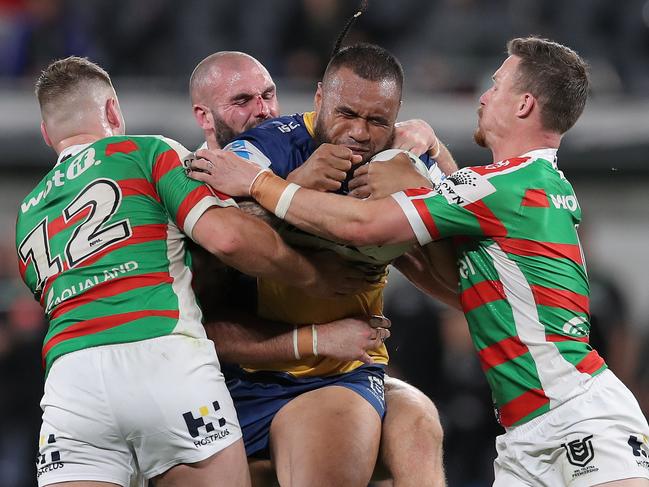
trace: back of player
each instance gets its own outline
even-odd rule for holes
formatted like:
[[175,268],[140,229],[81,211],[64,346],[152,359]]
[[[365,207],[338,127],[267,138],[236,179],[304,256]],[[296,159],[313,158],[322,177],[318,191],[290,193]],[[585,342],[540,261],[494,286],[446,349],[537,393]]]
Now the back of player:
[[183,235],[192,235],[193,226],[208,207],[232,205],[231,200],[220,199],[209,188],[185,177],[181,162],[187,151],[178,144],[162,137],[134,137],[116,136],[62,150],[57,164],[20,205],[16,233],[21,275],[44,308],[50,324],[42,350],[47,376],[42,406],[44,411],[37,468],[40,485],[73,480],[94,480],[126,485],[137,464],[148,479],[160,474],[177,464],[201,461],[238,440],[241,435],[234,409],[225,385],[212,343],[205,338],[200,312],[190,286],[191,276]]

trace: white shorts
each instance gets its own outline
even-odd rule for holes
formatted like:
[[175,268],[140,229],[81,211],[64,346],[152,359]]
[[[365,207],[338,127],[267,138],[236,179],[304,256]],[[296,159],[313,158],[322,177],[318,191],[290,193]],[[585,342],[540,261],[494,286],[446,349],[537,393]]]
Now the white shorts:
[[523,486],[556,487],[560,486],[581,487],[591,486],[606,482],[636,477],[649,479],[649,427],[634,396],[609,369],[594,378],[590,387],[587,391],[552,410],[520,426],[511,428],[496,440],[497,457],[494,463],[495,477],[494,487],[510,487]]
[[78,480],[103,481],[128,486],[130,477],[139,469],[147,479],[159,475],[177,464],[198,462],[211,456],[241,438],[241,432],[232,401],[220,369],[213,342],[179,335],[173,335],[138,342],[95,347],[67,354],[56,360],[48,376],[41,405],[43,413],[37,469],[38,483],[41,487],[52,483]]

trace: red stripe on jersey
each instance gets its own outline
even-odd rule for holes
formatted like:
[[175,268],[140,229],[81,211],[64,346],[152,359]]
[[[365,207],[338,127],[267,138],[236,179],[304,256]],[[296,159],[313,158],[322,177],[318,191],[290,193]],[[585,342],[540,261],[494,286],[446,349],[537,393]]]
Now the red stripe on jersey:
[[518,397],[505,404],[499,409],[500,417],[500,423],[506,427],[511,426],[529,414],[535,411],[541,407],[549,403],[549,400],[542,389],[531,389]]
[[434,192],[431,188],[422,187],[418,187],[420,188],[416,188],[406,189],[404,190],[404,194],[409,197],[410,197],[424,196]]
[[440,237],[439,232],[430,212],[423,199],[414,199],[416,200],[411,200],[411,202],[417,211],[420,217],[432,238],[434,240]]
[[158,183],[163,176],[173,169],[182,165],[177,153],[172,148],[160,154],[153,165],[152,174],[154,183]]
[[57,319],[62,315],[78,307],[100,299],[111,297],[135,289],[147,286],[151,286],[174,282],[168,272],[153,273],[122,277],[109,280],[96,285],[77,297],[64,301],[54,308],[50,315],[50,320]]
[[487,371],[492,368],[516,358],[528,352],[529,350],[527,346],[520,341],[519,337],[513,336],[492,344],[478,352],[479,357],[483,371]]
[[49,351],[56,345],[67,340],[99,332],[122,325],[135,320],[148,317],[166,317],[174,319],[178,319],[179,315],[179,310],[145,310],[111,315],[88,320],[71,325],[49,339],[44,345],[42,351],[42,355],[44,359]]
[[549,201],[546,193],[544,189],[527,189],[523,198],[521,205],[529,207],[549,207]]
[[51,238],[58,233],[63,230],[75,224],[84,219],[88,218],[91,208],[90,206],[85,207],[79,212],[72,217],[73,218],[66,223],[63,214],[50,222],[47,227],[48,237]]
[[480,201],[466,205],[464,208],[474,214],[484,234],[484,235],[494,237],[503,237],[507,235],[507,230],[503,224],[487,206],[483,201]]
[[148,196],[159,202],[160,200],[158,195],[152,183],[143,178],[134,178],[130,179],[119,180],[118,183],[123,196],[140,195]]
[[496,238],[497,243],[499,244],[503,251],[517,255],[524,256],[538,256],[552,258],[567,258],[580,265],[584,265],[579,245],[544,242],[539,242],[530,240],[507,238]]
[[585,343],[589,343],[589,336],[585,336],[579,337],[567,335],[553,334],[546,334],[546,340],[549,342],[577,341]]
[[576,366],[577,370],[583,373],[591,374],[600,369],[604,364],[605,366],[605,361],[601,357],[596,350],[591,350]]
[[203,185],[196,188],[188,194],[179,206],[176,217],[176,222],[181,231],[184,227],[184,223],[186,218],[189,213],[203,198],[207,197],[214,196],[207,186]]
[[116,153],[128,154],[129,153],[138,150],[137,146],[134,142],[130,140],[108,144],[105,149],[105,155],[110,156]]
[[[76,268],[88,266],[94,263],[103,257],[108,253],[128,245],[138,244],[156,240],[166,240],[167,236],[167,224],[150,224],[137,226],[132,228],[132,235],[125,240],[116,243],[103,249],[75,266]],[[55,280],[57,274],[48,278],[41,295],[40,303],[44,307],[45,297]],[[63,261],[63,272],[70,270],[67,261]]]
[[481,175],[485,175],[494,174],[511,168],[516,167],[529,160],[531,158],[514,158],[510,159],[483,166],[473,166],[469,168],[471,170]]
[[92,264],[111,252],[119,249],[128,245],[134,245],[157,240],[166,240],[167,236],[167,224],[150,224],[132,227],[132,235],[126,239],[109,246],[85,260],[76,266],[74,267],[84,267]]
[[537,305],[550,306],[589,314],[589,297],[575,293],[571,291],[561,289],[549,288],[532,284],[531,288]]
[[495,301],[505,299],[505,295],[502,283],[499,281],[486,280],[478,283],[466,289],[462,292],[460,297],[464,313],[467,313],[472,310],[485,304]]

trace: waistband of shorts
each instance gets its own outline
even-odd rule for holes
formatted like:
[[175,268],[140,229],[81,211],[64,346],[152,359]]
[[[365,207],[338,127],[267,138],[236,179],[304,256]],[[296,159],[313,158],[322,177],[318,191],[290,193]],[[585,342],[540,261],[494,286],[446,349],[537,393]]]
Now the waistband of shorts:
[[585,385],[585,390],[537,417],[525,423],[518,425],[504,428],[508,436],[515,438],[525,435],[539,426],[552,416],[558,414],[575,400],[591,393],[595,384],[613,375],[609,368],[596,375],[590,378]]

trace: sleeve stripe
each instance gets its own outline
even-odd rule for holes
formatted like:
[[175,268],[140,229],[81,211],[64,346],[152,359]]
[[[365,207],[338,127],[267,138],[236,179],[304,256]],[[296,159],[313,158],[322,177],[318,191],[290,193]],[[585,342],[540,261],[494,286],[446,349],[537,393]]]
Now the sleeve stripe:
[[425,245],[433,240],[433,239],[418,210],[413,205],[413,201],[408,198],[404,192],[398,192],[391,195],[399,205],[401,209],[404,213],[420,245]]
[[182,165],[177,152],[172,149],[170,149],[159,155],[154,164],[152,174],[154,183],[157,184],[163,176],[173,169]]
[[192,233],[194,226],[200,217],[210,208],[214,206],[230,206],[228,205],[223,205],[222,202],[213,196],[204,196],[200,201],[192,206],[182,222],[178,219],[179,226],[188,237],[193,239]]

